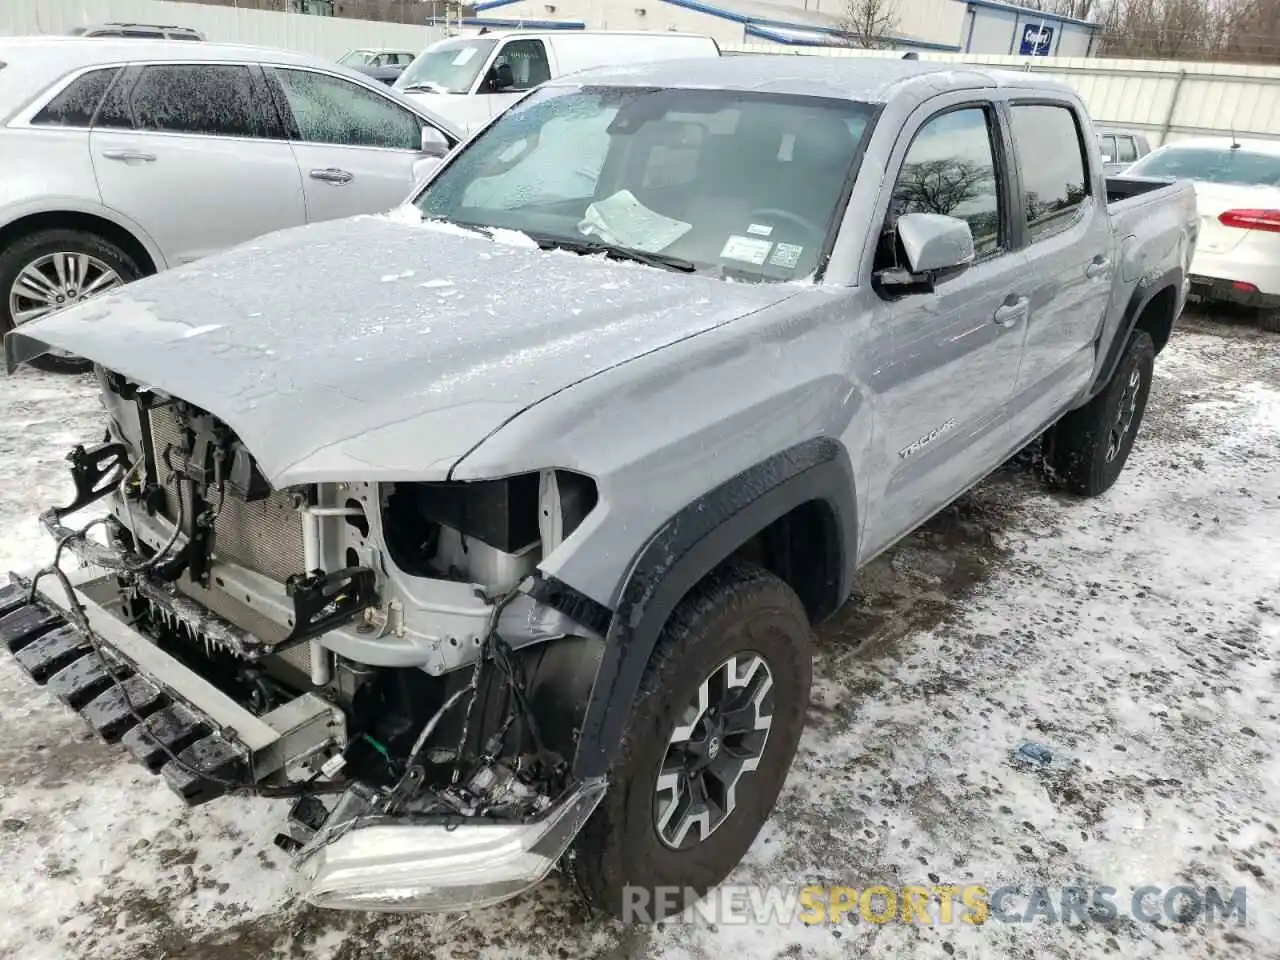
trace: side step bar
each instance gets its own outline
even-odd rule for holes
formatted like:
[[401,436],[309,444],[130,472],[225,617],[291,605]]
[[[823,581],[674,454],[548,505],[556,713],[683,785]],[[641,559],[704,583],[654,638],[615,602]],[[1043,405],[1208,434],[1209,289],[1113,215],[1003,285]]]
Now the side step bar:
[[313,694],[304,694],[259,718],[109,611],[118,592],[115,576],[78,571],[69,577],[101,651],[102,657],[65,615],[66,598],[60,582],[52,576],[41,578],[33,601],[29,580],[13,575],[8,584],[0,584],[0,642],[29,676],[78,713],[109,743],[119,742],[148,769],[163,776],[170,787],[190,806],[210,801],[239,786],[251,786],[275,775],[278,780],[292,764],[345,744],[344,720],[340,711]]

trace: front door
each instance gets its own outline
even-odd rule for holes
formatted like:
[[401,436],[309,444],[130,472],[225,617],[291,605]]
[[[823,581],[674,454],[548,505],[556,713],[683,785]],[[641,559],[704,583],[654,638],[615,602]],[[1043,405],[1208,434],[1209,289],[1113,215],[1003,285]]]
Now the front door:
[[259,70],[253,65],[174,63],[136,67],[112,87],[99,111],[89,141],[94,170],[103,203],[136,221],[157,243],[169,265],[185,263],[274,230],[301,225],[306,221],[302,188],[295,159],[281,132]]
[[414,163],[422,158],[421,137],[423,121],[395,101],[345,78],[311,70],[277,67],[268,71],[278,84],[305,193],[308,223],[361,214],[381,213],[390,210],[406,199],[414,187]]
[[964,272],[937,285],[935,290],[885,299],[872,314],[857,378],[870,386],[874,428],[869,481],[877,508],[869,512],[861,540],[860,559],[869,559],[981,477],[1002,454],[1008,406],[1017,375],[1029,305],[1030,280],[1026,255],[1010,248],[1008,215],[1010,195],[998,116],[991,103],[960,103],[946,108],[921,108],[922,119],[905,152],[901,144],[889,169],[895,171],[876,268],[891,266],[900,258],[892,240],[895,218],[909,212],[943,214],[966,220],[974,236],[976,259]]

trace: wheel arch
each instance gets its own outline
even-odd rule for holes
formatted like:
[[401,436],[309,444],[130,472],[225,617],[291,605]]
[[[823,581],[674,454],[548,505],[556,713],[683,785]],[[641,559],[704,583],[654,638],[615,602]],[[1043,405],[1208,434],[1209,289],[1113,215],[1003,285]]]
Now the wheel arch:
[[1139,285],[1131,297],[1115,335],[1107,349],[1106,357],[1083,401],[1095,397],[1105,386],[1113,374],[1134,331],[1141,329],[1151,334],[1158,355],[1170,339],[1182,301],[1181,291],[1184,283],[1184,271],[1179,268],[1175,268],[1147,283]]
[[165,268],[165,261],[159,249],[138,225],[112,211],[87,209],[80,205],[66,205],[51,209],[31,209],[20,213],[0,225],[0,250],[24,236],[46,229],[72,229],[94,233],[115,244],[134,258],[145,274],[155,273]]
[[[665,623],[682,599],[708,574],[730,558],[748,556],[787,581],[795,589],[812,620],[818,621],[836,612],[848,594],[856,561],[857,515],[854,479],[845,448],[830,438],[816,438],[775,455],[737,475],[681,509],[657,530],[632,559],[605,631],[604,650],[582,719],[574,765],[576,775],[586,778],[606,773],[630,718],[632,704]],[[794,548],[803,544],[811,553],[799,557]]]

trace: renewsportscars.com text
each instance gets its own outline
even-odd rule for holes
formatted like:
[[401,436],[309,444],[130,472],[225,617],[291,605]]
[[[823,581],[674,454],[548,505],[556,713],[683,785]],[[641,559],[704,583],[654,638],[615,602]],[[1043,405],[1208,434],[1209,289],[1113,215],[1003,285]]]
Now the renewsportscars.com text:
[[[624,890],[623,920],[647,923],[672,912],[682,902],[692,902],[683,917],[719,924],[787,924],[797,921],[806,925],[852,923],[955,924],[1017,923],[1108,924],[1125,916],[1141,923],[1234,923],[1243,927],[1247,914],[1247,893],[1244,887],[1232,888],[1146,885],[1122,890],[1107,886],[1022,887],[1008,886],[967,885],[776,886],[722,885],[701,898],[678,887],[629,887]],[[678,922],[680,917],[667,916],[667,922]]]

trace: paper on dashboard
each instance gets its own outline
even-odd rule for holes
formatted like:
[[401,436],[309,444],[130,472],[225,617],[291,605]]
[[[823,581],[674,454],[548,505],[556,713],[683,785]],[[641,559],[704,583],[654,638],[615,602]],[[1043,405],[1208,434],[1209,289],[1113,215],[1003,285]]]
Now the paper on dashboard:
[[649,253],[660,252],[681,237],[691,229],[691,224],[662,215],[642,205],[630,191],[624,189],[603,200],[594,202],[588,207],[578,229],[583,235],[594,236],[607,243]]

